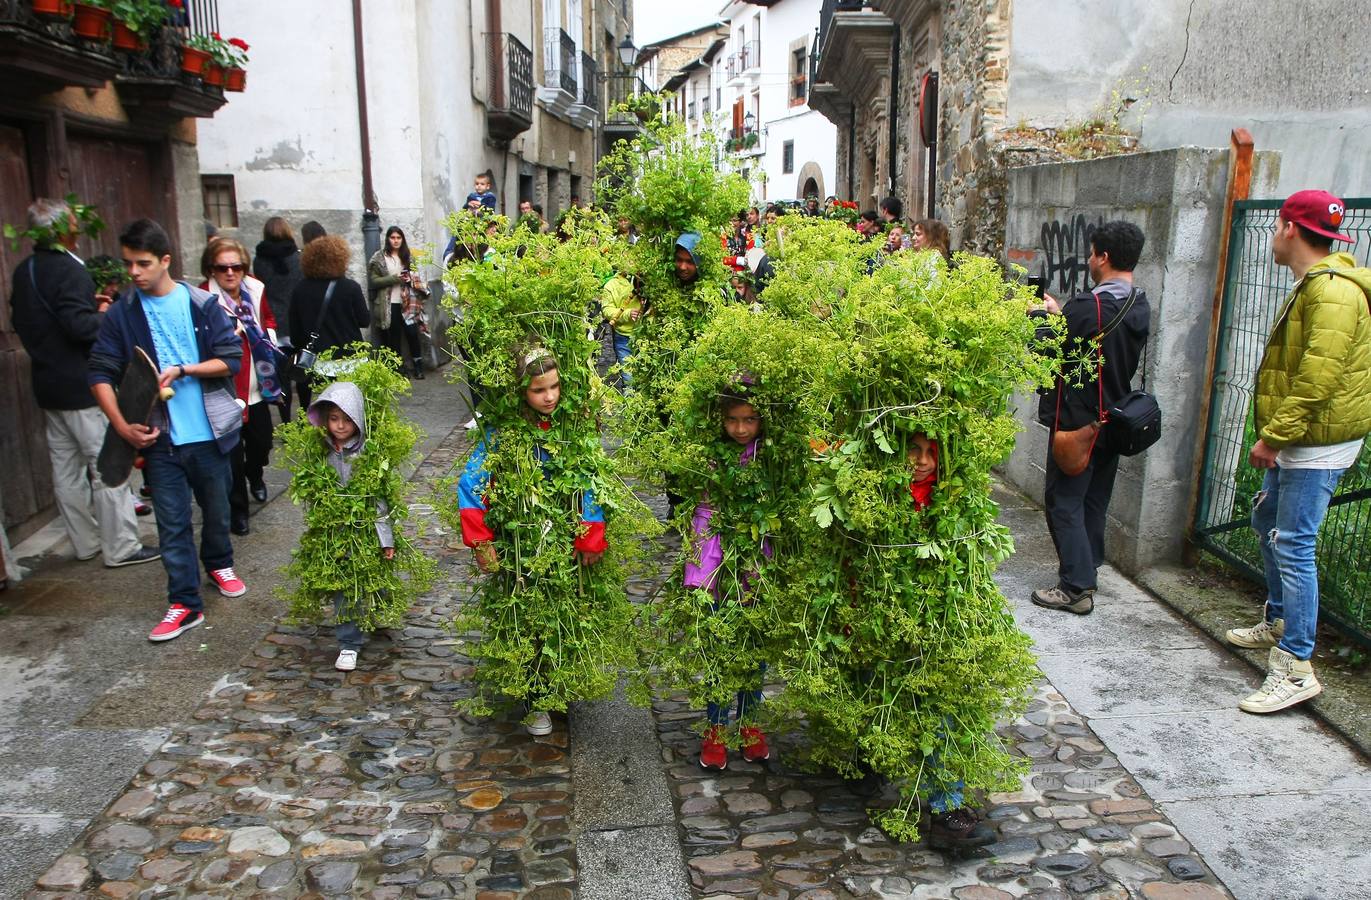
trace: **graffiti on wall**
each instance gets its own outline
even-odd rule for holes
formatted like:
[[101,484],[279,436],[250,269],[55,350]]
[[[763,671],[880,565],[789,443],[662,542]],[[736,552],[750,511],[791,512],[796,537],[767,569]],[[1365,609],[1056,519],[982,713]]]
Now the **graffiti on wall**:
[[1047,290],[1064,298],[1090,287],[1088,260],[1090,253],[1090,240],[1096,228],[1103,224],[1102,215],[1092,224],[1083,213],[1064,220],[1045,220],[1041,225],[1040,248],[1042,255],[1039,274],[1045,278]]

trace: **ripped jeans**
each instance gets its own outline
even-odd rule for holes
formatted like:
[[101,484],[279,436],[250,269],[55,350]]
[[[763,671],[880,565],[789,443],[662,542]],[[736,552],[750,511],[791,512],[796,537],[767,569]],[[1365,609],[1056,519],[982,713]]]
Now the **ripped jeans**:
[[1319,591],[1315,555],[1316,538],[1334,492],[1345,469],[1282,469],[1278,466],[1266,471],[1262,489],[1254,499],[1251,517],[1252,526],[1258,535],[1267,586],[1266,621],[1284,618],[1284,635],[1278,646],[1301,660],[1310,660],[1314,649],[1317,625]]

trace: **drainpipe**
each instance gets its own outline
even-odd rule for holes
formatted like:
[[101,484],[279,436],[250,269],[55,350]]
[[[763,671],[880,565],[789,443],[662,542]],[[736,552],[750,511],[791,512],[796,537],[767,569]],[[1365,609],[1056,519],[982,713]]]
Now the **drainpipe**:
[[369,259],[381,246],[378,206],[373,184],[366,92],[365,65],[364,57],[361,0],[352,0],[352,12],[356,87],[357,91],[362,175],[362,200],[363,210],[361,230],[363,234],[365,259]]
[[855,104],[852,104],[849,111],[850,125],[848,131],[848,178],[847,199],[855,199],[855,153],[856,123]]
[[888,171],[889,195],[895,195],[898,133],[898,103],[900,92],[900,55],[901,33],[897,25],[892,42],[891,89],[889,102]]

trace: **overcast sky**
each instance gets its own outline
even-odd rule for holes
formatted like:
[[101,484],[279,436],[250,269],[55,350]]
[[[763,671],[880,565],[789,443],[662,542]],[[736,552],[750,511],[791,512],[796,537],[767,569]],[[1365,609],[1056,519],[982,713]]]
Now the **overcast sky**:
[[718,11],[725,6],[722,0],[634,0],[635,31],[634,42],[639,48],[659,40],[682,33],[716,20]]

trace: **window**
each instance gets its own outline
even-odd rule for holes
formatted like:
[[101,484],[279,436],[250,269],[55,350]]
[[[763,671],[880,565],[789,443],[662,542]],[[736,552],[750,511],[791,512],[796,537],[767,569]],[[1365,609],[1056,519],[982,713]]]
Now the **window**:
[[794,171],[794,140],[788,140],[783,142],[782,161],[782,174],[792,174]]
[[808,63],[807,49],[802,46],[791,50],[789,106],[796,106],[804,105],[807,101]]
[[238,227],[238,222],[234,177],[230,175],[201,175],[205,219],[220,229]]

